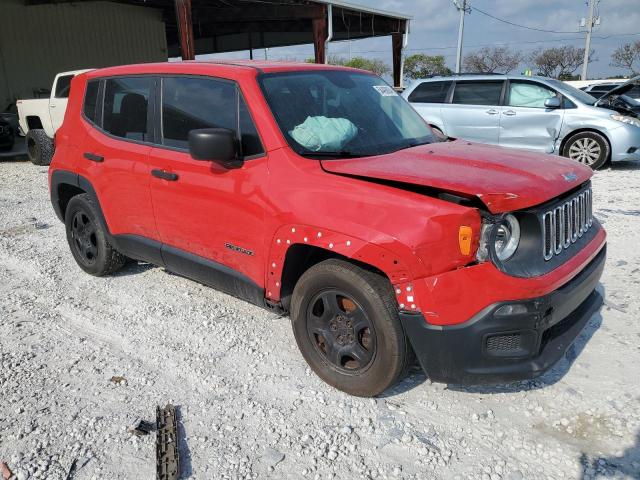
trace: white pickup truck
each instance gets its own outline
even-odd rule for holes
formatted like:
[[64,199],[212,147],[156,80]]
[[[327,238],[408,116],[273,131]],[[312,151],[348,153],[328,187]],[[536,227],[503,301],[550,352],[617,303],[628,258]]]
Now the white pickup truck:
[[26,134],[26,145],[29,158],[35,165],[49,165],[54,151],[53,137],[63,121],[67,105],[72,77],[90,70],[78,70],[60,73],[55,77],[50,97],[41,99],[18,100],[16,103],[18,111],[20,129]]

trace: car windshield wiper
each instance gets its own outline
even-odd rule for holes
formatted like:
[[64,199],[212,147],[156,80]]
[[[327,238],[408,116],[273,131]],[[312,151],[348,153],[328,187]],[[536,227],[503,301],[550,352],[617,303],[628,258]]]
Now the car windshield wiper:
[[307,157],[330,158],[336,159],[343,158],[357,158],[367,156],[369,156],[361,153],[346,151],[321,151],[303,150],[297,153],[301,155]]

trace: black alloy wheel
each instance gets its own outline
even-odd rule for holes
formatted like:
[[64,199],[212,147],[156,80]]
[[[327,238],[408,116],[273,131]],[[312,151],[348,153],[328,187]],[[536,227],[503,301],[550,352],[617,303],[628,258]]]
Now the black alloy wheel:
[[96,227],[85,212],[79,211],[73,216],[71,227],[71,236],[76,252],[88,266],[94,264],[96,260],[98,251],[96,232]]
[[395,384],[406,375],[415,358],[399,318],[398,306],[391,283],[385,276],[341,259],[327,259],[308,268],[296,283],[291,300],[290,311],[294,336],[302,354],[310,367],[322,380],[342,391],[354,395],[368,397],[378,395]]
[[99,208],[90,195],[86,194],[81,194],[73,197],[67,205],[65,213],[65,225],[67,241],[74,258],[81,269],[94,276],[102,276],[112,274],[121,268],[126,263],[126,257],[115,249],[109,240],[109,235],[100,220]]
[[376,350],[376,337],[373,324],[362,307],[344,292],[339,290],[327,290],[315,296],[309,304],[307,315],[307,328],[310,340],[319,353],[330,363],[332,367],[343,373],[350,374],[360,374],[369,367],[374,358]]

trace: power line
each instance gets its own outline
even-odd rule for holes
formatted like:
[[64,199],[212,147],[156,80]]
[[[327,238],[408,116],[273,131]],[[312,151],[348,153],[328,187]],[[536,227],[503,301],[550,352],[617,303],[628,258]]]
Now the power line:
[[[543,40],[527,41],[505,42],[498,42],[468,45],[469,48],[475,48],[489,46],[505,46],[518,45],[537,44],[561,42],[574,42],[584,40],[580,37],[573,37],[571,38],[562,38]],[[449,46],[436,46],[425,48],[407,48],[406,51],[423,51],[456,49],[457,45],[453,45]],[[614,34],[603,36],[594,36],[591,38],[606,39],[614,37],[627,36],[633,36],[640,35],[640,31],[634,33]],[[356,53],[360,54],[367,53],[387,53],[388,50],[355,50],[351,53]],[[343,41],[337,41],[334,43],[343,43]]]
[[472,11],[475,11],[500,22],[514,26],[530,30],[547,33],[565,34],[578,33],[583,33],[579,31],[559,31],[543,29],[532,27],[527,26],[519,24],[497,17],[486,12],[476,7],[471,7]]

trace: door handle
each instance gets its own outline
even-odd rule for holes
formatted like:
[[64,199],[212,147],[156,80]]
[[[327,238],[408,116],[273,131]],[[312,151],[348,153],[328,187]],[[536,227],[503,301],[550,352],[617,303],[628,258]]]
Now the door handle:
[[95,162],[100,163],[104,161],[104,157],[99,155],[94,154],[89,152],[85,152],[83,155],[85,159]]
[[158,169],[154,169],[150,172],[154,177],[169,181],[177,181],[179,177],[177,174]]
[[516,112],[512,110],[506,110],[508,111],[504,111],[503,114],[507,116],[515,116],[516,114]]
[[495,115],[499,113],[498,111],[494,109],[491,109],[485,112],[490,115]]

